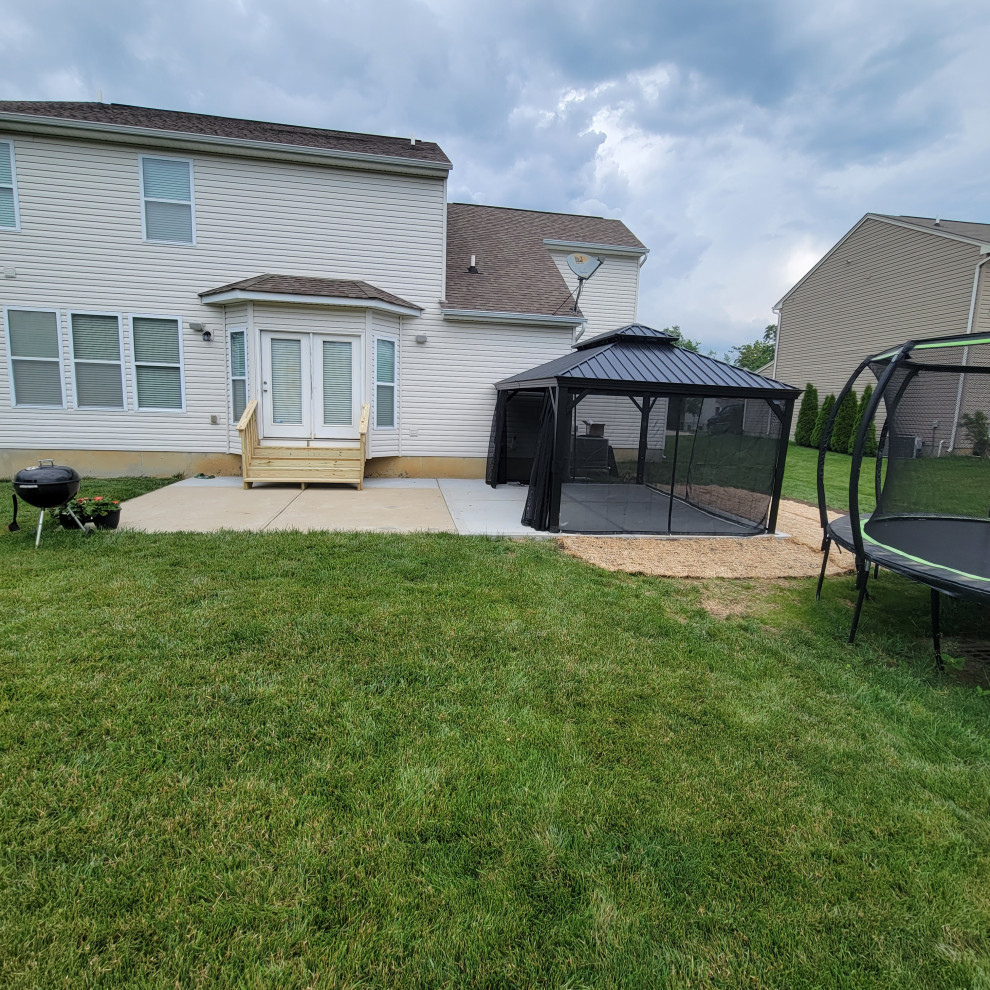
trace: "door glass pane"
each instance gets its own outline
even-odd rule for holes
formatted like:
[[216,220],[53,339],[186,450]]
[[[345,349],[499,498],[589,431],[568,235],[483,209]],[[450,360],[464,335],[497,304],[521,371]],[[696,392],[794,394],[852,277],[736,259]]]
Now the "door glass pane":
[[302,364],[301,341],[289,339],[272,339],[270,343],[271,353],[271,375],[272,419],[275,424],[302,424]]
[[348,426],[352,424],[352,346],[350,342],[324,340],[323,345],[323,384],[324,424],[330,426]]

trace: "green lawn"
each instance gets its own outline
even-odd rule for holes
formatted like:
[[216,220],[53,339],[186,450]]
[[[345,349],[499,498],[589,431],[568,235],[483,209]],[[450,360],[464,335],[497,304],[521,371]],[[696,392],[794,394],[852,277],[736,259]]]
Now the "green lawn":
[[[877,583],[855,648],[844,646],[853,589],[848,578],[831,580],[817,605],[812,582],[675,582],[604,572],[562,555],[553,544],[447,536],[48,534],[37,552],[28,526],[0,539],[0,978],[6,987],[977,987],[990,985],[990,725],[987,696],[935,675],[926,639],[927,592],[886,575]],[[975,629],[980,615],[952,607],[946,625]]]
[[[788,446],[782,497],[801,501],[817,505],[817,472],[818,450],[797,445],[792,442]],[[830,453],[827,456],[825,478],[826,502],[830,508],[841,511],[848,511],[848,492],[852,459],[849,455]],[[863,506],[872,510],[875,474],[875,459],[863,460],[860,479]]]

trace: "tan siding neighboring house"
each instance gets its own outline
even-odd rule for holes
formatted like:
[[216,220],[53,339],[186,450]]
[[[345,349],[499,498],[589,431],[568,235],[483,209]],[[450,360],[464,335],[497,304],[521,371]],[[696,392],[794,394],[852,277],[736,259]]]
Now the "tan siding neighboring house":
[[[865,356],[909,339],[968,331],[976,267],[988,255],[981,253],[982,227],[990,244],[990,225],[943,223],[936,229],[932,220],[867,215],[776,305],[780,322],[774,378],[803,388],[808,381],[817,387],[821,400],[829,393],[837,393]],[[985,313],[990,295],[983,278],[978,320],[989,320]]]

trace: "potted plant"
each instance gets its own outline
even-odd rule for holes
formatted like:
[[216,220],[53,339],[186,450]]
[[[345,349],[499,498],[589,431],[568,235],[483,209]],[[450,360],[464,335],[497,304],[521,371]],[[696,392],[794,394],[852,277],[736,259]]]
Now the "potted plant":
[[77,524],[70,513],[69,508],[84,526],[88,523],[92,523],[96,529],[111,530],[116,529],[119,523],[121,509],[119,501],[106,498],[102,496],[77,497],[53,511],[58,522],[64,528],[77,528]]

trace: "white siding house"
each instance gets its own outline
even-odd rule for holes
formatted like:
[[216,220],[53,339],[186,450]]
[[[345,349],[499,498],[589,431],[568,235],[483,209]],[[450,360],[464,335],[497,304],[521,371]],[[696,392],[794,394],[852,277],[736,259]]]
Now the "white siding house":
[[[371,406],[367,473],[483,474],[496,380],[565,352],[586,322],[593,332],[635,319],[639,264],[647,251],[620,222],[595,218],[447,205],[448,158],[434,144],[111,105],[6,102],[0,105],[0,475],[7,476],[37,457],[55,457],[91,474],[239,471],[240,442],[236,424],[247,402],[257,398],[262,442],[313,446],[355,440],[362,405]],[[468,269],[467,258],[451,261],[448,225],[470,241],[480,225],[490,235],[504,214],[512,217],[511,238],[546,257],[539,294],[519,290],[530,280],[511,257],[488,267],[484,299],[450,296],[450,270]],[[552,311],[569,293],[564,249],[544,244],[550,235],[577,245],[601,242],[609,261],[584,291],[579,311]]]

